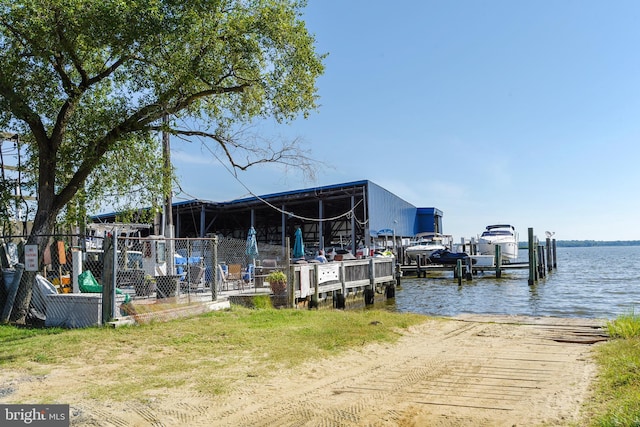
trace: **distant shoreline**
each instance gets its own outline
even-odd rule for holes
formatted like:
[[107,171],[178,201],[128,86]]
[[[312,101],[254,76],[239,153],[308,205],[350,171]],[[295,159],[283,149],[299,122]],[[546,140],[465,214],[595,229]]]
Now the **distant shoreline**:
[[[556,240],[556,247],[600,247],[623,246],[623,247],[630,246],[640,246],[640,240],[616,241],[607,241],[585,240]],[[519,242],[519,248],[524,249],[528,248],[528,242]],[[544,242],[544,239],[540,240]]]

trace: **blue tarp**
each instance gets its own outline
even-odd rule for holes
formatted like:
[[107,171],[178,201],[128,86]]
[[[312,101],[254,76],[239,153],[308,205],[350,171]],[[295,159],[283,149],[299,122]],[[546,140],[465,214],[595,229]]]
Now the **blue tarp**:
[[188,265],[195,264],[200,264],[200,263],[202,259],[201,257],[175,257],[175,264],[177,265],[181,265],[190,264]]
[[202,261],[202,257],[191,257],[175,256],[174,261],[176,269],[176,274],[180,276],[185,276],[185,266],[190,265],[200,265]]

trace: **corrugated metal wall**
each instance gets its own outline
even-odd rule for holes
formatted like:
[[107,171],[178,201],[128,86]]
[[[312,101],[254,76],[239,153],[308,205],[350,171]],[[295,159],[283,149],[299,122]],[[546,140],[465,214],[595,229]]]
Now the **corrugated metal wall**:
[[[253,224],[258,232],[258,240],[276,245],[286,236],[293,236],[296,227],[302,224],[306,242],[310,245],[319,245],[320,239],[324,239],[325,246],[330,245],[333,240],[345,238],[350,241],[354,232],[356,242],[363,242],[368,246],[384,229],[386,237],[409,238],[420,232],[442,232],[442,212],[434,208],[418,208],[387,190],[368,180],[353,182],[273,194],[264,196],[276,207],[268,206],[256,197],[220,203],[195,199],[173,204],[177,237],[203,236],[214,232],[227,237],[244,238],[249,227]],[[293,212],[302,217],[315,218],[319,215],[321,201],[323,218],[332,218],[349,211],[352,206],[357,215],[324,222],[321,234],[318,222],[292,219],[274,209],[279,208]],[[115,221],[116,213],[93,217],[102,222]],[[362,203],[363,191],[366,200]]]
[[428,232],[434,232],[443,233],[442,221],[443,212],[435,208],[418,208],[415,219],[415,233]]
[[369,182],[368,200],[367,200],[369,216],[369,228],[371,236],[376,237],[379,230],[394,230],[397,237],[404,236],[408,237],[414,235],[414,225],[416,218],[417,208],[394,194],[370,181]]

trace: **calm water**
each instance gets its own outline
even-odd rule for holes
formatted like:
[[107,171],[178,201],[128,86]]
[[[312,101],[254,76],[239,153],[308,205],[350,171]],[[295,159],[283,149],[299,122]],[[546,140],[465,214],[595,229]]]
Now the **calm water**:
[[[495,279],[495,273],[481,273],[470,282],[463,280],[460,286],[451,273],[431,273],[429,278],[403,278],[401,287],[396,290],[395,303],[388,302],[390,309],[403,312],[414,312],[432,315],[450,316],[463,313],[574,317],[613,318],[620,314],[640,311],[640,246],[621,247],[557,248],[557,269],[533,286],[528,286],[528,269],[504,272],[501,279]],[[526,260],[527,250],[520,250],[522,261]]]

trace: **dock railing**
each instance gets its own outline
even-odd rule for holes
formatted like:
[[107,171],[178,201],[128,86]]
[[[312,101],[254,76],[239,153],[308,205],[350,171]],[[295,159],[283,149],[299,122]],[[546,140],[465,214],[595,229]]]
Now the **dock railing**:
[[367,289],[380,290],[389,284],[395,284],[394,270],[395,266],[395,258],[389,257],[373,258],[338,261],[327,263],[291,264],[294,281],[294,297],[297,301],[314,295],[318,300],[325,299],[331,294],[338,292],[345,296],[362,292]]

